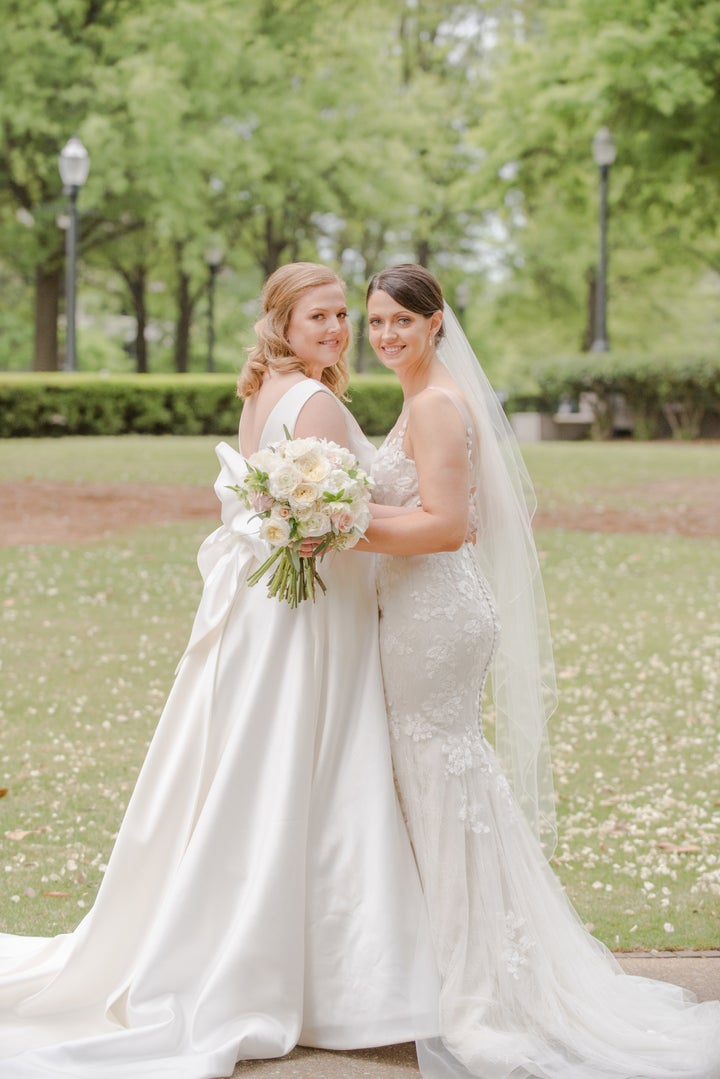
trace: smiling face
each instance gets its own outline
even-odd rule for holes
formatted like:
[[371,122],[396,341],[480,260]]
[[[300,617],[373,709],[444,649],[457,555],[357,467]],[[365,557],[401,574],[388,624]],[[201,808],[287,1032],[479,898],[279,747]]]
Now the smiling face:
[[320,379],[323,370],[338,363],[349,341],[349,324],[344,292],[340,284],[332,283],[310,288],[301,295],[294,307],[287,327],[286,338],[308,377]]
[[384,366],[394,370],[411,372],[420,369],[431,361],[434,355],[435,336],[442,322],[442,311],[436,311],[429,317],[410,311],[397,302],[387,293],[378,289],[370,295],[367,303],[370,344]]

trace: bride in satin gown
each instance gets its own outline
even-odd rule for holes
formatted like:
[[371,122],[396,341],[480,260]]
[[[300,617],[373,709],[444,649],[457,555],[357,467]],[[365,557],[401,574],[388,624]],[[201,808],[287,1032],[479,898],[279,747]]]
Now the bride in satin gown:
[[[375,275],[368,290],[369,337],[380,361],[399,376],[406,400],[399,420],[378,453],[373,468],[376,500],[415,508],[413,515],[375,520],[368,530],[371,549],[381,553],[377,575],[381,619],[380,639],[393,757],[398,785],[426,897],[441,980],[440,1037],[417,1044],[424,1079],[708,1079],[720,1076],[720,1003],[699,1003],[676,986],[624,975],[611,954],[584,929],[548,865],[539,841],[550,833],[552,810],[547,770],[545,719],[552,706],[551,667],[537,558],[521,488],[522,466],[511,431],[435,278],[421,267],[405,264]],[[492,677],[502,769],[481,728],[481,697],[488,672]],[[465,542],[470,505],[477,515],[477,545]]]
[[[205,586],[189,642],[118,835],[95,905],[74,932],[51,939],[0,936],[0,1074],[5,1078],[205,1079],[232,1074],[236,1060],[286,1055],[297,1043],[341,1050],[400,1042],[437,1033],[437,975],[418,876],[395,793],[381,679],[371,555],[349,552],[327,556],[322,566],[328,594],[293,610],[243,581],[267,554],[253,519],[226,485],[240,482],[245,458],[224,443],[217,448],[221,469],[215,488],[222,507],[222,525],[202,545],[198,558]],[[338,398],[348,380],[344,358],[350,337],[343,285],[330,270],[313,264],[296,264],[279,269],[266,284],[257,344],[241,376],[239,391],[246,399],[239,432],[243,455],[290,435],[328,437],[349,446],[368,469],[374,451]]]

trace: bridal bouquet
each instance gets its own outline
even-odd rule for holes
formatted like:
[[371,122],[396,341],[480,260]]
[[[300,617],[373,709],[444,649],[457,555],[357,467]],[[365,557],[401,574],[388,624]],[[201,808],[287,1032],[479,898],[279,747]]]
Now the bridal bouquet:
[[[302,600],[315,599],[316,584],[324,593],[327,589],[316,568],[316,558],[329,550],[341,550],[355,546],[372,519],[369,509],[371,481],[350,451],[334,442],[315,438],[286,439],[256,452],[246,459],[247,475],[241,484],[231,486],[246,507],[254,510],[262,522],[260,534],[274,549],[268,558],[248,579],[248,585],[255,585],[269,569],[275,567],[268,585],[268,596],[284,600],[295,608]],[[312,558],[300,558],[296,548],[305,538],[318,538],[318,545]]]

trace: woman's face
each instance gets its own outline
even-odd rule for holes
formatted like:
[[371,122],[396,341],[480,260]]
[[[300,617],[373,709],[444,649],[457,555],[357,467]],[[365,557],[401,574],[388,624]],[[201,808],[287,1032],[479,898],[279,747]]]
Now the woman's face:
[[295,355],[302,363],[305,374],[309,377],[319,379],[324,369],[334,366],[339,360],[348,342],[349,334],[348,312],[342,287],[337,283],[312,287],[302,295],[293,309],[287,329],[287,338]]
[[386,292],[379,290],[371,295],[367,304],[370,343],[380,361],[390,369],[411,369],[422,365],[432,357],[434,350],[434,337],[442,321],[442,312],[436,312],[429,318],[404,308]]

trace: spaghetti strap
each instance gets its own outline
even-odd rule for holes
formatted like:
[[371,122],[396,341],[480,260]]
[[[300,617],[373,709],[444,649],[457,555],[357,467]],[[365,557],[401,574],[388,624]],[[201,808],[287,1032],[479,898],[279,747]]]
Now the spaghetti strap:
[[436,390],[446,395],[453,403],[462,416],[465,426],[471,433],[473,429],[470,419],[470,415],[467,404],[460,394],[441,386],[433,385],[426,386],[425,390]]

